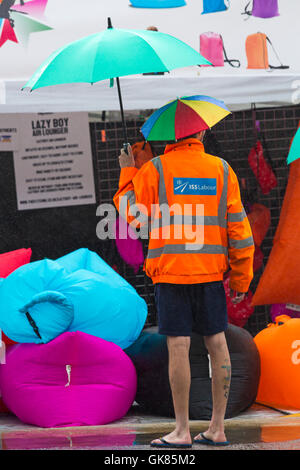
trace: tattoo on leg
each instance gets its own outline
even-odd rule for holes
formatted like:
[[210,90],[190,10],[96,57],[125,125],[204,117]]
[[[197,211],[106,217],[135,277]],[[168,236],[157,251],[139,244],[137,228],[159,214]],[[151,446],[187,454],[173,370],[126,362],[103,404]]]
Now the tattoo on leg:
[[222,369],[226,369],[227,374],[225,378],[224,376],[224,396],[227,400],[228,399],[230,386],[231,374],[231,366],[229,365],[225,365],[221,366]]

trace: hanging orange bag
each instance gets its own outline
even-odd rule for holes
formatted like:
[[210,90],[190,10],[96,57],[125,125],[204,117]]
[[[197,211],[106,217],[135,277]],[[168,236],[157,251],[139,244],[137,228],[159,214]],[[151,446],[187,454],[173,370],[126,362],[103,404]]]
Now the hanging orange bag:
[[[287,69],[290,67],[282,64],[278,55],[270,39],[264,33],[258,32],[259,33],[252,34],[247,37],[245,45],[248,64],[246,68],[250,69]],[[280,63],[278,66],[274,66],[269,63],[268,50],[268,44],[271,46],[277,58]]]
[[259,247],[264,239],[269,229],[271,221],[271,217],[270,210],[264,204],[255,203],[251,206],[251,210],[248,216],[248,218],[251,228],[255,245]]

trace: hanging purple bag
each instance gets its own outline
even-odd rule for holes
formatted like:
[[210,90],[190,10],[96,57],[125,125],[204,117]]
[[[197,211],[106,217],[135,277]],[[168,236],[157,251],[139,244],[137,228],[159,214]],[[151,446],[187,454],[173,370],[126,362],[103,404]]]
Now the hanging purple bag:
[[[262,18],[270,18],[274,17],[279,16],[278,0],[253,0],[253,2],[249,1],[245,8],[244,14],[251,16]],[[248,9],[252,2],[252,6],[253,4],[252,11]]]

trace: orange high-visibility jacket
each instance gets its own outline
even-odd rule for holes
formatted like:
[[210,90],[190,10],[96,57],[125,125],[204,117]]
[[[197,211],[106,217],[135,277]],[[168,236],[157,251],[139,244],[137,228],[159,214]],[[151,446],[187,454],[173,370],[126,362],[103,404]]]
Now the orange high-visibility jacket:
[[190,138],[174,144],[167,145],[164,154],[144,164],[140,170],[133,167],[122,168],[120,176],[119,189],[114,198],[114,202],[121,215],[134,227],[148,225],[150,236],[147,256],[144,267],[146,273],[154,283],[164,282],[178,284],[191,284],[222,280],[224,272],[231,268],[230,279],[230,287],[239,292],[247,292],[253,276],[253,264],[254,246],[251,229],[242,204],[237,176],[227,162],[222,159],[205,153],[203,144],[198,139]]

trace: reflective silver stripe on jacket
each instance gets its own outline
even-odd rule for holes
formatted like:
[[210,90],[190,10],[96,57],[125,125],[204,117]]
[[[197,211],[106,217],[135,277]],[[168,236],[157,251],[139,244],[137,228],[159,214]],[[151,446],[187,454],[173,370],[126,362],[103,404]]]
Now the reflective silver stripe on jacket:
[[251,236],[245,239],[239,240],[229,238],[229,247],[232,248],[242,249],[245,248],[252,246],[254,244],[253,237]]
[[227,228],[227,220],[226,218],[227,210],[228,186],[228,182],[229,170],[228,164],[225,160],[221,159],[224,171],[223,184],[222,192],[218,208],[218,225],[223,228]]
[[184,244],[167,244],[162,247],[148,250],[148,259],[151,259],[159,257],[163,254],[219,254],[228,255],[228,251],[227,247],[220,245],[202,245],[197,249],[196,245],[190,245],[190,248]]
[[127,222],[127,216],[126,218],[127,212],[127,205],[129,202],[129,207],[135,205],[136,201],[136,198],[134,190],[129,190],[120,198],[119,209],[119,214],[122,219]]
[[154,166],[157,170],[159,174],[159,204],[168,204],[167,194],[166,189],[162,164],[160,157],[156,157],[150,161],[154,164]]
[[242,211],[243,212],[235,213],[228,213],[228,222],[242,222],[247,216],[246,211],[245,213],[244,207]]
[[[208,225],[205,221],[205,217],[201,216],[189,215],[170,215],[169,220],[164,223],[165,219],[166,218],[158,218],[154,219],[151,223],[151,230],[164,227],[164,226],[180,224],[189,225],[204,225],[202,224]],[[216,224],[212,224],[210,225],[214,225]],[[170,224],[169,222],[170,219]]]
[[134,205],[136,203],[136,199],[134,190],[130,190],[126,192],[123,196],[124,198],[125,196],[128,200],[129,206]]

